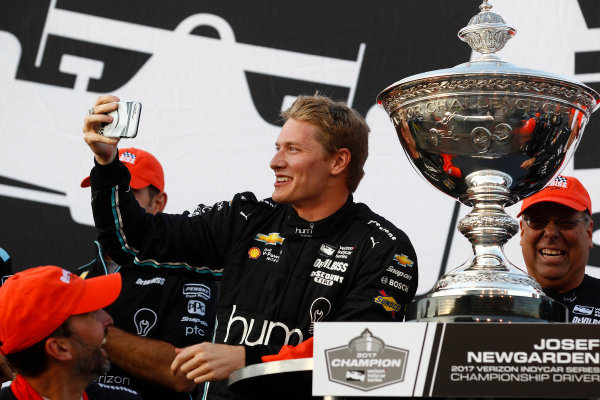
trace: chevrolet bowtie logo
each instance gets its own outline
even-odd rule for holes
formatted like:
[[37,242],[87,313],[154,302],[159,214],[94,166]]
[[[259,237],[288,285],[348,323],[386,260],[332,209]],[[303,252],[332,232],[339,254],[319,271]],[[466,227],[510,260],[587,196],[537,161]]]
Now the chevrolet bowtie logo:
[[395,254],[394,259],[399,264],[402,266],[411,267],[414,263],[413,261],[409,259],[406,255],[403,254],[399,255]]
[[267,235],[259,233],[255,236],[255,240],[257,240],[271,245],[282,244],[284,240],[285,239],[281,237],[280,238],[279,233],[269,233],[269,235]]

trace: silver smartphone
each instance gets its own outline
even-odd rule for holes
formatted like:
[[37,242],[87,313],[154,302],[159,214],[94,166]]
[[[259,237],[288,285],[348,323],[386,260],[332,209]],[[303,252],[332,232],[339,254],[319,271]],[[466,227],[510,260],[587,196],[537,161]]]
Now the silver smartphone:
[[113,117],[113,122],[106,124],[102,124],[99,134],[109,137],[120,138],[136,138],[142,106],[140,102],[118,102],[118,109],[107,114]]

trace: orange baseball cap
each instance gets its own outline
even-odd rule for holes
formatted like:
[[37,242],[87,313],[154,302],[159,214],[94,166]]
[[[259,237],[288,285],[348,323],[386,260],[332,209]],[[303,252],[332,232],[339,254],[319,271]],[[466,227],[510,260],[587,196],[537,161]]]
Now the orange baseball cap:
[[558,175],[552,182],[539,192],[523,200],[521,209],[517,217],[521,216],[528,207],[541,202],[551,202],[558,203],[579,211],[587,210],[592,214],[592,207],[590,195],[579,180],[573,177]]
[[[150,153],[140,149],[134,148],[119,149],[119,160],[126,165],[130,172],[131,176],[130,187],[134,189],[141,189],[150,185],[156,187],[160,192],[164,192],[164,175],[162,166],[156,158]],[[91,184],[89,175],[81,183],[81,187],[89,187]]]
[[4,354],[11,354],[28,348],[49,336],[72,315],[87,313],[101,309],[109,305],[117,299],[121,289],[121,277],[119,273],[110,274],[85,280],[66,270],[56,266],[42,266],[25,270],[10,277],[0,288],[0,351]]

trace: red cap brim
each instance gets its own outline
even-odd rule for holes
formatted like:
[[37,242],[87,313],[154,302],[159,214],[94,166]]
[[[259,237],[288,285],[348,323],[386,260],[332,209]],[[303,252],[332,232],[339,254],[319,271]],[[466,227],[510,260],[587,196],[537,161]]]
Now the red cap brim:
[[114,302],[119,296],[121,289],[121,276],[119,272],[87,279],[84,280],[85,286],[82,297],[78,304],[72,312],[73,315],[86,313],[98,310],[106,307]]

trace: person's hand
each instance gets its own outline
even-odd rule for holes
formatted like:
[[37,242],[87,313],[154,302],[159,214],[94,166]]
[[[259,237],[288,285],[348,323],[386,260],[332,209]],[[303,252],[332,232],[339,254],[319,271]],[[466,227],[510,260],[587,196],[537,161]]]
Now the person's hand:
[[528,159],[523,162],[520,167],[523,169],[528,169],[534,164],[535,160],[536,160],[535,157]]
[[118,138],[109,138],[98,134],[101,123],[108,123],[112,122],[112,117],[104,114],[116,110],[118,107],[117,103],[119,100],[118,96],[106,95],[98,97],[94,106],[90,111],[89,115],[85,116],[83,130],[85,141],[93,152],[98,163],[103,165],[111,163],[117,155],[117,150]]
[[199,344],[176,350],[177,355],[171,366],[173,373],[180,371],[186,374],[187,379],[192,380],[196,383],[226,379],[234,370],[241,368],[245,366],[245,348],[242,346],[236,346],[204,342]]

